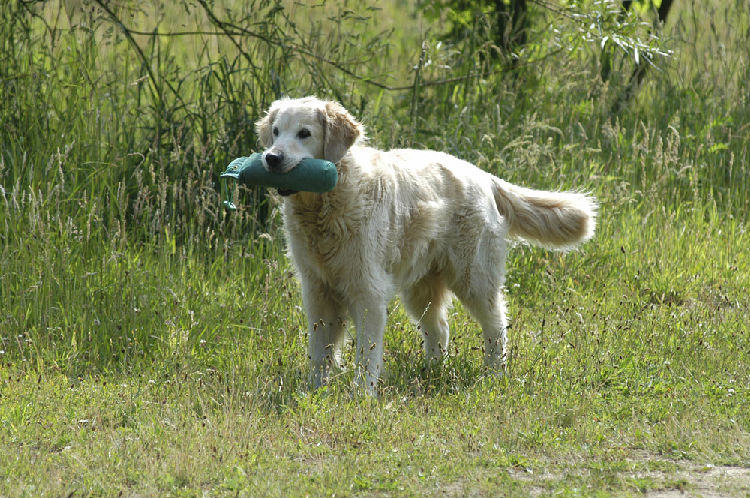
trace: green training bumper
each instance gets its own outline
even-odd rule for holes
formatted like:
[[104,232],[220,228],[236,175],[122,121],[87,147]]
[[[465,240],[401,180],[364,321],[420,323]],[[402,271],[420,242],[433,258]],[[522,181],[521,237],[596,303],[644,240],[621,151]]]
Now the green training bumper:
[[254,153],[250,156],[237,158],[231,161],[224,173],[221,174],[221,185],[223,204],[230,211],[237,210],[232,198],[233,186],[227,185],[228,181],[237,181],[248,186],[260,185],[285,190],[313,192],[321,193],[330,191],[336,186],[338,175],[335,165],[330,161],[308,158],[304,159],[288,172],[284,173],[273,173],[266,170],[260,153]]

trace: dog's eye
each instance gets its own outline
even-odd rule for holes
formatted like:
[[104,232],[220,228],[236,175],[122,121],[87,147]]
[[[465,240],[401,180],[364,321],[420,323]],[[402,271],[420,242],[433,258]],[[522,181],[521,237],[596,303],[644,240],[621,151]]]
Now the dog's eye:
[[274,136],[278,136],[279,135],[279,131],[277,127],[274,127],[273,130],[273,134]]
[[310,131],[306,128],[300,129],[297,135],[298,138],[302,139],[310,137],[311,135]]

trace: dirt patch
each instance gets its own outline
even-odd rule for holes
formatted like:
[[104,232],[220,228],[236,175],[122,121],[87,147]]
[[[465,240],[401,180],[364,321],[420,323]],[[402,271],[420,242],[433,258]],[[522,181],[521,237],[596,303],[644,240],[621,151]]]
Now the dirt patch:
[[649,491],[644,495],[649,498],[670,498],[699,496],[705,498],[716,498],[746,496],[750,493],[750,468],[739,467],[704,465],[681,465],[681,469],[671,472],[665,472],[653,471],[635,474],[639,477],[648,477],[665,484],[665,489]]
[[[709,498],[750,497],[750,467],[717,466],[710,464],[696,464],[692,462],[670,460],[645,454],[632,462],[642,464],[646,462],[655,463],[654,467],[660,467],[659,463],[663,463],[665,470],[627,471],[612,471],[618,478],[623,488],[618,490],[616,485],[612,491],[616,494],[630,489],[630,494],[640,495],[650,498],[679,498],[696,497]],[[592,476],[591,471],[586,468],[556,468],[552,466],[548,469],[528,469],[516,468],[508,470],[508,474],[515,480],[526,484],[525,491],[531,496],[539,496],[549,493],[549,484],[554,488],[559,483],[574,480],[586,483],[588,477]],[[595,484],[589,483],[585,484],[589,490],[595,492]]]

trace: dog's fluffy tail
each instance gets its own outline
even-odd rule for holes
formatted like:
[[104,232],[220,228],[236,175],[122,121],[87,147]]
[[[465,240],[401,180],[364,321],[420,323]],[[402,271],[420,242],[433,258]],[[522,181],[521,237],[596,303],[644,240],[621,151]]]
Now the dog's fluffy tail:
[[575,192],[554,192],[533,190],[517,186],[493,176],[493,189],[495,201],[499,212],[509,220],[510,229],[509,235],[521,238],[531,243],[553,249],[568,250],[589,239],[593,236],[595,228],[597,205],[595,198],[586,194]]

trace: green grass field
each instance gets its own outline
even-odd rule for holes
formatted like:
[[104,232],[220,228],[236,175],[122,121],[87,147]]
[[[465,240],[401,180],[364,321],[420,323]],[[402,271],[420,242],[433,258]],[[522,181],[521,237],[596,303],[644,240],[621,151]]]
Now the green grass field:
[[[281,10],[266,2],[155,2],[144,8],[123,0],[116,11],[71,12],[76,30],[57,1],[35,5],[13,0],[0,6],[0,496],[653,496],[750,496],[750,167],[750,16],[742,1],[677,2],[658,43],[673,55],[656,58],[640,89],[620,112],[611,111],[634,66],[633,52],[614,51],[614,76],[603,82],[601,40],[586,41],[577,21],[532,1],[533,31],[513,68],[492,58],[481,22],[462,43],[439,42],[449,21],[389,1],[372,10],[344,0],[314,7],[288,3]],[[451,315],[452,344],[444,366],[423,368],[418,332],[396,300],[389,306],[384,375],[378,399],[359,395],[350,368],[337,375],[329,387],[312,392],[306,381],[306,329],[298,283],[286,258],[276,198],[259,191],[240,191],[243,209],[229,217],[221,211],[216,179],[230,159],[258,148],[251,124],[274,97],[317,93],[341,101],[365,122],[374,145],[427,147],[451,152],[517,184],[540,188],[590,189],[601,203],[596,237],[579,251],[563,254],[517,245],[508,260],[509,366],[501,381],[482,370],[481,331],[457,303]],[[228,31],[174,36],[124,35],[114,17],[136,32]],[[648,25],[606,27],[613,33],[646,39],[651,29]],[[238,26],[213,23],[208,11]],[[594,16],[598,3],[579,8]]]

